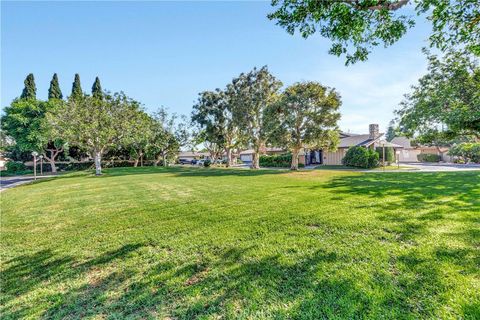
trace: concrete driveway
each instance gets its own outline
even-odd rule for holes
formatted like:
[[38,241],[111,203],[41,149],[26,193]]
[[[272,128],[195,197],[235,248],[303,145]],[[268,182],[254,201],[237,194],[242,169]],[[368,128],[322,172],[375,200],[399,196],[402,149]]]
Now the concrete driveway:
[[443,163],[419,163],[413,162],[411,163],[401,163],[400,166],[408,166],[417,171],[434,172],[457,171],[467,171],[480,170],[480,164],[465,164]]

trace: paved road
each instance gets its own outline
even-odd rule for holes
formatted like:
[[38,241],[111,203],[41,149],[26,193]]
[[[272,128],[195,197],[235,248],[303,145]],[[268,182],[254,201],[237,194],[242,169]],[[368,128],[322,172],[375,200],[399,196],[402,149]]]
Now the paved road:
[[[5,190],[6,189],[14,187],[23,184],[28,183],[34,180],[34,176],[13,176],[11,177],[1,177],[0,180],[0,192]],[[37,176],[37,179],[47,178],[53,176]]]
[[401,166],[407,166],[412,168],[417,171],[434,172],[457,171],[465,171],[480,170],[480,164],[464,164],[442,163],[401,163]]

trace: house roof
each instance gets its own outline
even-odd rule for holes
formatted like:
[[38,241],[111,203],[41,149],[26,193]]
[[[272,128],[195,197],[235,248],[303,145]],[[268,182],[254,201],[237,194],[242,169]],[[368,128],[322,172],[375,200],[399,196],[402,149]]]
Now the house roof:
[[376,141],[382,136],[384,136],[382,132],[378,137],[374,139],[370,139],[370,135],[368,134],[357,134],[348,136],[340,139],[339,148],[348,148],[354,146],[363,146],[367,147],[374,143]]
[[400,148],[405,148],[401,145],[397,144],[390,142],[389,142],[385,140],[380,140],[382,141],[379,141],[380,146],[391,147],[399,149]]
[[402,137],[396,137],[391,140],[391,144],[392,143],[402,146],[404,148],[412,148],[410,140],[406,137],[400,136]]

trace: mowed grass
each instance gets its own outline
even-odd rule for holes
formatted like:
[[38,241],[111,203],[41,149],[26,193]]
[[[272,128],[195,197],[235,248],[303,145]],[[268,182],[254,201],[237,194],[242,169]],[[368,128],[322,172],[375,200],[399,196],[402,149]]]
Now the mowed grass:
[[480,319],[480,172],[422,173],[418,172],[372,173],[320,170],[292,173],[281,170],[261,171],[196,168],[131,168],[109,170],[101,177],[80,173],[15,188],[1,193],[1,319],[35,318],[54,319],[231,319],[388,319],[451,318]]

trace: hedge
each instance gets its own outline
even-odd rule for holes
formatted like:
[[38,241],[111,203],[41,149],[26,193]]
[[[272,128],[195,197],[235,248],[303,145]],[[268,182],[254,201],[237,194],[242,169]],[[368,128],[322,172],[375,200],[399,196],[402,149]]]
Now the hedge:
[[342,163],[347,166],[365,168],[373,168],[379,166],[379,154],[375,151],[371,149],[363,147],[352,147],[347,150],[346,156],[342,159]]
[[438,162],[442,159],[441,158],[439,155],[435,154],[426,154],[428,153],[422,154],[423,153],[417,155],[417,157],[418,161],[423,162]]
[[[259,159],[259,162],[260,166],[265,167],[283,167],[287,168],[291,166],[292,158],[292,157],[291,153],[285,153],[287,154],[275,155],[261,155]],[[304,167],[304,164],[299,163],[299,167]]]

